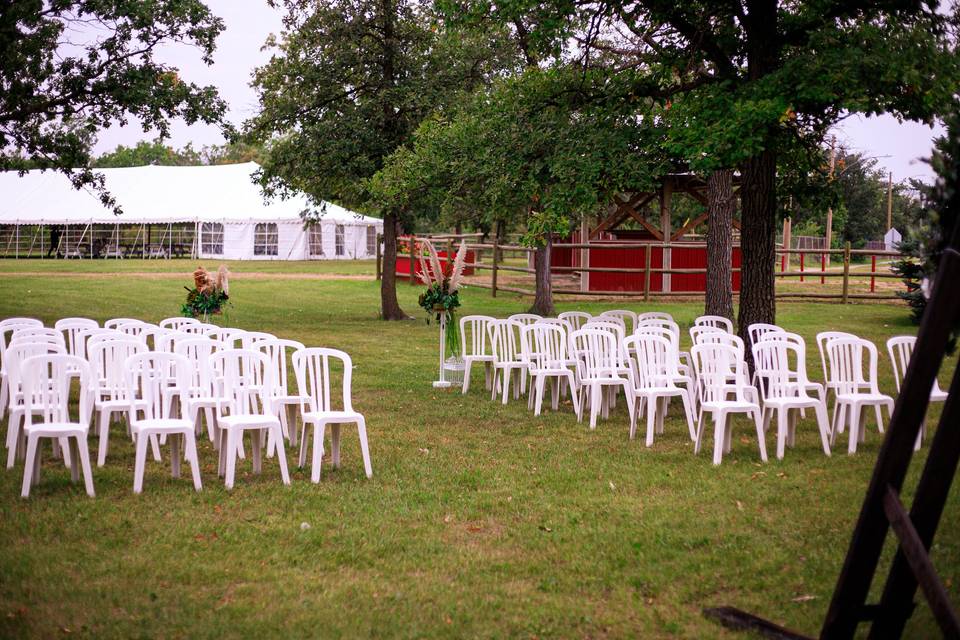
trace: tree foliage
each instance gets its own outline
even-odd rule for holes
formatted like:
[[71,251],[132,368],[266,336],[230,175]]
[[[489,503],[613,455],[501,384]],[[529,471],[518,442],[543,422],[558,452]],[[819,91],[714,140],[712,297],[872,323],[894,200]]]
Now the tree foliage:
[[[201,87],[181,79],[177,69],[155,60],[154,53],[161,44],[175,42],[196,46],[205,64],[211,64],[217,35],[225,28],[200,0],[46,0],[7,1],[0,3],[0,169],[23,168],[25,162],[36,168],[61,170],[69,174],[76,186],[91,185],[99,188],[104,204],[115,206],[95,173],[89,169],[91,143],[100,129],[134,119],[141,123],[144,131],[155,130],[165,138],[172,117],[189,122],[221,123],[226,107],[213,87]],[[85,43],[75,42],[77,32],[90,37]]]

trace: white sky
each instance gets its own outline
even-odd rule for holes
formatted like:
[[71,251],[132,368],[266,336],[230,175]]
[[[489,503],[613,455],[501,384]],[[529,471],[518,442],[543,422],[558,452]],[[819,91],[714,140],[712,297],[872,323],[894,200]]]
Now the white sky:
[[[184,46],[166,47],[157,58],[179,68],[181,78],[201,85],[214,84],[230,108],[229,119],[238,125],[257,111],[256,95],[249,85],[252,70],[267,61],[270,54],[260,50],[267,36],[281,30],[281,13],[269,7],[264,0],[206,0],[214,13],[224,19],[227,28],[219,37],[212,67],[204,65],[194,49]],[[929,156],[933,140],[943,130],[915,123],[900,123],[890,116],[873,117],[851,116],[836,127],[837,141],[849,149],[879,158],[879,165],[893,172],[894,182],[913,177],[931,180],[931,170],[921,159]],[[218,127],[200,124],[188,126],[182,122],[174,122],[170,144],[178,148],[192,141],[195,148],[224,142]],[[138,124],[133,123],[125,127],[113,127],[101,133],[95,149],[97,153],[111,150],[120,144],[131,146],[142,140],[151,140],[156,135],[143,132]]]

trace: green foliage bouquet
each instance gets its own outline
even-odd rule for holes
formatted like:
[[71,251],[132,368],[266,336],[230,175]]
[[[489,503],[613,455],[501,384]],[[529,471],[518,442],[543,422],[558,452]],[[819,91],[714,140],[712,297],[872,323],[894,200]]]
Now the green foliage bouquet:
[[418,276],[427,288],[419,297],[419,305],[430,315],[434,315],[438,323],[442,316],[446,316],[446,346],[451,356],[457,357],[460,353],[459,329],[455,320],[455,310],[461,305],[459,295],[466,255],[466,244],[462,241],[449,272],[444,270],[436,250],[429,240],[423,240],[421,246]]
[[214,276],[201,266],[193,273],[194,283],[194,288],[183,287],[188,291],[186,300],[181,309],[181,314],[186,317],[201,318],[204,322],[208,322],[211,315],[218,315],[224,312],[229,302],[229,286],[228,282],[229,272],[225,266],[221,265]]

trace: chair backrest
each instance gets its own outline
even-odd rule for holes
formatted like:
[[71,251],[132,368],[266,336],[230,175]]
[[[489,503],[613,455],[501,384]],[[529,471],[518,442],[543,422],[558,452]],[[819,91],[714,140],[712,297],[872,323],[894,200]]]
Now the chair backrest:
[[631,310],[619,309],[608,310],[601,313],[596,317],[603,319],[611,317],[615,317],[622,320],[626,333],[632,333],[636,329],[638,321],[638,315]]
[[[901,387],[901,381],[905,375],[907,369],[915,346],[916,340],[916,336],[894,336],[887,340],[886,345],[893,369],[895,384],[898,393]],[[934,388],[938,388],[938,383],[934,381]]]
[[733,324],[727,317],[712,315],[704,315],[695,319],[694,326],[708,326],[720,328],[729,333],[733,333]]
[[583,329],[589,328],[609,331],[613,333],[616,337],[618,347],[622,345],[623,341],[626,336],[626,331],[622,319],[611,316],[603,319],[595,318],[584,324]]
[[536,314],[526,313],[520,313],[516,314],[513,314],[506,319],[511,320],[526,325],[532,324],[542,319],[542,316]]
[[498,319],[488,323],[487,327],[489,334],[491,349],[493,355],[497,363],[524,363],[524,355],[522,350],[521,331],[525,324],[508,318],[503,320]]
[[214,374],[211,363],[210,358],[217,348],[217,343],[209,338],[198,336],[193,336],[187,339],[177,340],[174,344],[174,353],[185,357],[193,364],[189,389],[190,397],[209,397],[214,395]]
[[652,333],[638,333],[626,338],[624,342],[624,351],[626,355],[626,362],[631,382],[636,389],[667,388],[674,388],[677,375],[676,365],[678,358],[675,348],[669,337]]
[[161,328],[171,329],[179,331],[184,331],[183,327],[190,325],[197,325],[201,324],[200,321],[195,318],[189,317],[171,317],[160,321],[158,324]]
[[[185,356],[173,353],[142,352],[130,356],[124,364],[125,374],[126,396],[130,402],[129,419],[131,423],[137,419],[138,412],[143,413],[143,419],[151,420],[172,418],[173,403],[169,401],[170,394],[177,393],[183,398],[188,392],[192,375],[192,364]],[[183,417],[183,409],[181,405],[179,417]]]
[[[803,363],[804,355],[802,344],[791,340],[768,339],[755,342],[752,346],[755,374],[764,381],[764,396],[768,399],[786,398],[806,395],[806,391],[802,384],[806,382],[805,367]],[[797,376],[798,369],[802,374]]]
[[108,320],[104,322],[103,327],[110,329],[116,329],[119,325],[132,323],[141,322],[140,320],[133,318],[114,318]]
[[784,331],[778,332],[768,332],[764,334],[756,344],[767,342],[785,342],[792,346],[797,356],[795,360],[790,359],[788,371],[798,382],[805,383],[811,382],[807,374],[806,363],[806,343],[804,338],[798,334]]
[[173,329],[168,329],[162,328],[154,336],[154,351],[166,353],[176,353],[176,345],[179,341],[199,338],[204,339],[203,336]]
[[342,371],[342,411],[352,412],[352,360],[348,354],[339,350],[327,348],[305,348],[295,352],[292,358],[299,394],[304,400],[310,412],[324,412],[336,409],[331,395],[333,367],[330,360],[339,361]]
[[583,382],[591,379],[616,377],[622,365],[621,341],[617,338],[616,332],[607,328],[602,328],[589,325],[575,332],[571,335],[577,367],[578,376]]
[[656,324],[640,324],[634,334],[634,336],[645,335],[653,335],[662,337],[668,340],[676,353],[677,360],[679,363],[679,353],[680,349],[679,336],[679,328],[675,323],[667,321],[660,321]]
[[148,331],[151,325],[148,323],[138,320],[131,320],[124,322],[118,322],[114,327],[109,327],[135,338],[140,338],[145,331]]
[[701,402],[717,402],[731,399],[728,396],[733,393],[737,402],[744,402],[750,399],[746,391],[752,388],[748,381],[746,366],[743,356],[733,345],[716,342],[697,344],[690,349],[696,371]]
[[223,327],[216,327],[204,331],[205,336],[214,340],[219,343],[217,347],[221,349],[230,348],[239,348],[242,343],[242,336],[244,331],[238,329]]
[[460,327],[462,351],[462,356],[485,356],[492,355],[490,348],[487,327],[495,318],[483,315],[468,315],[460,318]]
[[698,344],[723,344],[733,347],[739,355],[741,361],[746,353],[744,341],[738,336],[734,334],[720,331],[702,333]]
[[816,339],[821,362],[822,372],[824,380],[827,384],[832,384],[830,373],[828,366],[828,356],[827,343],[833,339],[844,338],[858,338],[855,334],[837,331],[827,331],[816,334]]
[[115,339],[110,336],[92,336],[87,343],[87,355],[95,380],[96,391],[100,399],[109,400],[121,400],[126,398],[126,382],[124,376],[124,367],[127,359],[133,355],[147,351],[145,343],[138,339],[129,336],[124,339]]
[[277,339],[277,336],[266,332],[254,331],[243,331],[240,335],[241,344],[243,349],[254,349],[254,343],[263,340],[270,340]]
[[9,341],[11,343],[16,340],[35,339],[39,340],[48,339],[60,342],[66,347],[66,343],[63,333],[53,328],[39,327],[23,327],[14,330],[11,335]]
[[210,355],[211,366],[221,377],[216,380],[217,387],[216,392],[221,401],[218,405],[218,411],[222,412],[225,405],[231,415],[276,415],[276,407],[272,400],[271,393],[273,383],[270,362],[266,355],[258,351],[242,349],[224,349]]
[[0,322],[0,372],[6,373],[6,367],[4,357],[4,352],[7,344],[11,338],[12,333],[17,329],[43,326],[41,321],[30,318],[9,318]]
[[666,320],[671,322],[675,322],[673,317],[670,313],[664,312],[658,312],[645,312],[637,315],[637,320],[638,324],[649,320]]
[[56,354],[65,354],[66,350],[62,343],[28,340],[13,341],[7,346],[6,357],[8,381],[10,392],[8,399],[8,406],[13,407],[17,402],[20,389],[22,373],[22,364],[27,358],[39,355]]
[[284,396],[293,395],[293,390],[289,384],[288,365],[292,360],[292,354],[305,348],[303,343],[287,339],[274,338],[254,341],[252,349],[258,350],[269,358],[273,373],[272,377],[273,385],[272,392],[274,396]]
[[85,357],[84,345],[80,338],[81,332],[87,329],[94,329],[99,328],[99,324],[94,320],[87,318],[72,317],[58,320],[55,324],[55,328],[64,333],[69,354],[81,357]]
[[777,325],[765,323],[753,323],[748,326],[748,335],[750,339],[751,345],[755,344],[763,338],[767,334],[773,332],[775,333],[779,332],[781,333],[786,331]]
[[528,326],[523,327],[521,336],[524,343],[524,350],[528,355],[531,369],[535,371],[564,369],[569,361],[569,336],[564,325],[542,321]]
[[34,318],[24,317],[11,317],[0,321],[0,332],[11,326],[33,326],[40,327],[44,326],[42,321]]
[[573,330],[579,330],[587,322],[594,317],[589,313],[580,311],[569,311],[558,314],[558,319],[567,321]]
[[835,338],[827,341],[826,345],[830,375],[829,379],[838,394],[856,393],[868,385],[870,393],[879,393],[877,377],[878,351],[871,341],[855,338]]
[[[32,408],[25,412],[26,425],[34,425],[39,413],[41,423],[72,424],[84,429],[89,426],[92,415],[92,377],[90,365],[80,357],[62,354],[35,355],[27,358],[20,363],[21,376],[21,386],[25,404]],[[70,396],[71,384],[74,378],[79,379],[79,397],[77,418],[72,420],[70,414]]]
[[724,329],[710,325],[695,325],[689,328],[689,332],[693,345],[700,344],[708,334],[719,333],[727,333]]

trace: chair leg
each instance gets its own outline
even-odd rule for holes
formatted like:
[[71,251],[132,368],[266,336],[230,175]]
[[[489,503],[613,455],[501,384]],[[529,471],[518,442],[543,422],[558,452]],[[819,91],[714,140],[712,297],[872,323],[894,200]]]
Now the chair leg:
[[193,483],[196,491],[200,491],[202,487],[198,454],[195,435],[191,433],[184,434],[186,453],[187,458],[191,468]]
[[829,442],[829,433],[826,408],[824,404],[822,403],[815,406],[816,416],[820,433],[823,450],[826,455],[830,456],[831,454]]
[[684,411],[690,437],[692,442],[696,440],[696,434],[693,417],[693,411],[691,395],[688,390],[684,390],[680,397],[684,407]]
[[229,429],[226,433],[226,444],[224,453],[225,457],[225,486],[227,490],[232,489],[234,485],[236,462],[238,454],[237,429]]
[[[325,423],[314,423],[312,460],[311,467],[311,481],[318,484],[320,480],[325,430]],[[301,458],[304,457],[305,450],[301,449]]]
[[134,484],[133,489],[134,493],[138,494],[142,492],[145,471],[146,451],[148,438],[145,435],[141,434],[136,438],[135,455]]
[[696,437],[694,442],[695,446],[694,453],[699,454],[702,444],[704,425],[704,412],[701,405],[698,417],[696,428]]
[[765,434],[762,423],[761,413],[758,409],[753,412],[753,416],[756,426],[758,438],[758,443],[761,455],[761,460],[766,463],[768,459],[767,455],[765,439]]
[[170,434],[169,441],[170,441],[171,459],[171,470],[173,478],[179,478],[181,474],[181,468],[180,438],[178,434]]
[[726,415],[724,411],[720,410],[714,414],[714,448],[713,465],[721,465],[725,441],[725,429]]
[[95,497],[95,493],[92,475],[88,444],[86,436],[76,436],[76,448],[75,452],[81,466],[84,479],[85,489],[88,496]]
[[593,384],[590,391],[591,401],[590,426],[592,430],[596,428],[597,417],[600,410],[602,390],[599,384]]
[[461,390],[463,395],[467,394],[469,389],[470,383],[471,369],[473,361],[469,359],[467,359],[464,364],[463,381]]
[[859,435],[860,414],[862,410],[859,404],[852,404],[850,407],[848,455],[856,453],[857,446]]
[[22,430],[20,424],[19,412],[11,411],[8,423],[7,440],[8,453],[7,458],[7,469],[13,469],[18,451],[21,447],[19,445],[22,440]]
[[570,394],[574,409],[579,421],[580,409],[580,402],[579,393],[575,386],[575,382],[574,377],[572,372],[568,374],[569,378],[569,382]]
[[262,472],[262,448],[261,433],[258,429],[251,432],[251,436],[252,460],[254,473],[258,475]]
[[332,463],[335,468],[340,468],[341,464],[340,454],[341,452],[340,446],[341,442],[341,424],[335,423],[331,425],[331,445]]
[[534,411],[534,415],[539,416],[542,410],[543,398],[545,391],[545,384],[546,380],[544,376],[537,376],[535,385],[536,387],[534,404],[535,402]]
[[882,409],[881,405],[875,405],[875,414],[879,433],[884,433],[883,421],[882,414]]
[[36,471],[39,467],[38,445],[36,436],[30,434],[27,443],[26,459],[22,484],[21,497],[25,498],[29,497],[30,489],[34,481],[34,476]]
[[366,477],[371,479],[372,475],[372,468],[368,445],[368,441],[364,418],[361,416],[357,423],[360,443]]
[[778,460],[782,460],[784,455],[788,428],[788,417],[789,409],[782,407],[777,410],[777,445],[776,454]]
[[654,440],[654,433],[656,426],[658,407],[658,399],[654,398],[650,398],[647,402],[646,431],[646,446],[651,447]]
[[[74,484],[79,480],[80,474],[80,467],[78,459],[77,442],[75,438],[66,438],[66,447],[63,447],[65,462],[70,469],[71,473],[71,480]],[[68,451],[70,455],[66,455]]]
[[[298,461],[298,467],[303,468],[305,464],[308,444],[308,439],[306,430],[307,426],[305,422],[301,428]],[[314,430],[318,429],[316,423],[312,423]]]
[[271,428],[276,432],[276,457],[280,467],[282,480],[285,485],[290,485],[290,479],[285,450],[285,443],[281,432],[275,427]]
[[156,434],[152,434],[149,439],[153,456],[155,461],[161,461],[160,451],[158,439]]

